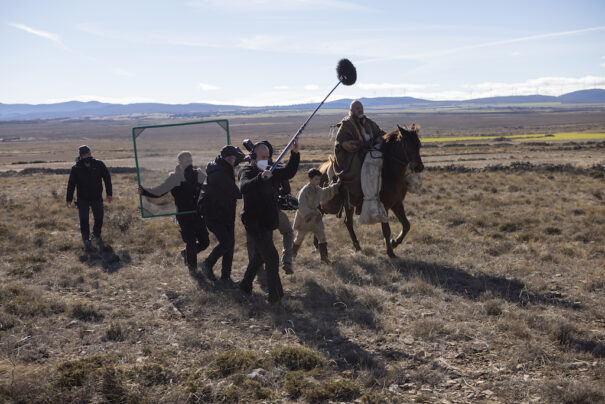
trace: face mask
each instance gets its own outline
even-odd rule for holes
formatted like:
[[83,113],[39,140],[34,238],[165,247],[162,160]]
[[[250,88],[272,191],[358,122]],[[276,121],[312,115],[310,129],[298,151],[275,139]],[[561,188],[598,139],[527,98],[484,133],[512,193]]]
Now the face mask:
[[81,161],[85,164],[90,164],[92,161],[92,157],[89,157],[81,159]]
[[256,163],[256,165],[259,169],[264,171],[268,166],[268,160],[258,160]]

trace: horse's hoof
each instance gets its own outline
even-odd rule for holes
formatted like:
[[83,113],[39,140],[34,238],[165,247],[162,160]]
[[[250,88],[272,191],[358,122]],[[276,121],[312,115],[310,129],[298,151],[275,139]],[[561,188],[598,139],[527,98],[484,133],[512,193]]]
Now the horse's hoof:
[[387,251],[387,256],[388,254],[389,258],[397,258],[397,254],[396,256],[393,251]]
[[361,251],[361,248],[359,243],[354,243],[354,247],[356,251]]

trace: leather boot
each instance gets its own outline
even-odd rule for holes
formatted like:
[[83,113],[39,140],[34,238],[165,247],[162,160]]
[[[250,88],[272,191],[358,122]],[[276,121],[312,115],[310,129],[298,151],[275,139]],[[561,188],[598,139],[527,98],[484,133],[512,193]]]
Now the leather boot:
[[295,244],[294,242],[292,249],[292,257],[294,260],[297,256],[298,251],[301,245],[299,244]]
[[318,244],[321,260],[323,262],[326,264],[331,265],[331,262],[328,257],[327,242],[323,243],[320,243]]

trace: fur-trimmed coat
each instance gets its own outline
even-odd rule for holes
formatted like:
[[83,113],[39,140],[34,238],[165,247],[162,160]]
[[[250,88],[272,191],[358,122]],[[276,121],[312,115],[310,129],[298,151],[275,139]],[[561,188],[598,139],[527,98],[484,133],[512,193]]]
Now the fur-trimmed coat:
[[[347,190],[356,195],[361,195],[360,176],[362,164],[366,153],[376,141],[376,139],[386,133],[371,119],[365,118],[363,126],[357,118],[350,116],[346,116],[338,125],[339,128],[336,136],[335,151],[335,159],[334,168]],[[369,141],[365,141],[364,132],[370,137]]]

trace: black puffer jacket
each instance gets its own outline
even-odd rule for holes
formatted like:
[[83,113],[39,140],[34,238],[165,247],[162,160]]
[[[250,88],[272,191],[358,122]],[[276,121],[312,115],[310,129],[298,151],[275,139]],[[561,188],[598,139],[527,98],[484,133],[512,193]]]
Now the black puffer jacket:
[[243,196],[243,208],[241,214],[242,221],[248,230],[254,231],[261,230],[273,230],[277,228],[279,223],[278,212],[278,207],[275,198],[274,186],[284,180],[292,178],[297,172],[300,160],[300,154],[291,152],[288,164],[283,168],[276,168],[273,172],[272,178],[266,181],[261,178],[262,171],[255,166],[249,165],[242,168],[239,172],[240,189]]
[[235,218],[237,199],[241,199],[242,195],[236,184],[233,167],[226,161],[222,157],[218,156],[215,160],[206,165],[207,183],[204,193],[203,213],[207,221],[211,221],[233,225]]
[[177,208],[177,212],[197,211],[197,200],[201,190],[203,181],[206,177],[202,171],[191,166],[186,167],[180,174],[176,171],[180,168],[178,167],[163,183],[156,187],[148,189],[142,189],[142,195],[151,198],[158,198],[170,192],[174,198],[175,204]]
[[74,190],[77,188],[77,200],[95,201],[102,200],[102,181],[104,181],[107,196],[112,196],[112,185],[109,171],[103,162],[92,158],[90,167],[86,167],[78,156],[75,166],[72,166],[67,187],[66,201],[69,202],[73,201]]

